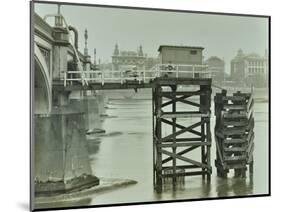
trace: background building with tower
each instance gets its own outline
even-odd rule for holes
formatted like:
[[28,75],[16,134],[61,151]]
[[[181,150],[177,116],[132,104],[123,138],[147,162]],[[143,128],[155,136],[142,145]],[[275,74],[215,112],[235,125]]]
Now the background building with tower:
[[268,83],[268,57],[267,52],[266,50],[264,56],[261,56],[255,53],[248,54],[244,54],[242,50],[243,49],[239,49],[236,56],[231,60],[231,79],[236,82],[243,86],[250,86],[252,85],[256,87],[266,87]]

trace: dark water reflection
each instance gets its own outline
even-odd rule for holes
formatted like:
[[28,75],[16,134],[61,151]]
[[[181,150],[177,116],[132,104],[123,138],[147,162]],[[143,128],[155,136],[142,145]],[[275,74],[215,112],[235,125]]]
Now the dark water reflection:
[[217,196],[219,197],[232,196],[236,196],[247,195],[253,194],[253,176],[250,176],[246,178],[239,178],[225,179],[217,178],[217,184],[216,188]]
[[[136,180],[139,184],[125,188],[95,196],[89,204],[107,204],[169,200],[184,199],[193,199],[215,197],[236,196],[268,193],[268,103],[255,103],[255,118],[256,122],[255,127],[254,175],[250,177],[248,173],[246,178],[234,178],[232,173],[230,173],[228,179],[224,179],[216,177],[216,170],[214,165],[215,153],[214,137],[212,147],[211,156],[213,171],[210,184],[203,180],[201,176],[196,176],[186,177],[184,185],[180,186],[175,190],[168,186],[160,194],[155,192],[153,188],[152,175],[152,127],[151,100],[125,100],[111,100],[108,106],[107,113],[110,117],[105,119],[103,123],[103,128],[107,131],[106,135],[91,136],[90,147],[91,158],[92,165],[95,175],[102,177],[123,178]],[[214,118],[212,118],[211,123],[212,129],[214,126]],[[200,156],[195,151],[193,157]]]

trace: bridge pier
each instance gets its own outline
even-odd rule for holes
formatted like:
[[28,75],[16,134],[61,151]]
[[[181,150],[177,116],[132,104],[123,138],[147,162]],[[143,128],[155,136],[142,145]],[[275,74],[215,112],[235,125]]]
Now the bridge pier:
[[51,113],[47,114],[34,114],[35,126],[34,134],[35,132],[35,175],[35,196],[56,194],[75,190],[79,190],[97,185],[99,184],[99,179],[93,175],[90,164],[89,155],[87,147],[85,113],[88,115],[84,102],[82,101],[71,102],[69,99],[69,92],[54,92],[53,99],[53,107]]
[[89,93],[87,94],[86,92],[81,95],[74,95],[70,96],[70,105],[74,108],[78,110],[82,108],[83,108],[84,112],[85,125],[85,129],[88,134],[95,133],[99,133],[106,132],[102,129],[101,124],[101,116],[105,114],[105,105],[104,98],[103,94],[93,93]]
[[99,179],[91,174],[92,172],[88,155],[84,122],[83,117],[83,112],[75,111],[65,107],[57,109],[47,116],[43,115],[35,115],[35,195],[48,195],[86,188],[99,184]]
[[[183,176],[201,175],[205,180],[205,174],[209,183],[212,171],[210,158],[211,136],[210,124],[211,88],[211,79],[171,78],[158,78],[154,80],[153,95],[153,156],[154,188],[161,193],[163,186],[163,182],[171,181],[174,189],[178,183],[183,184]],[[202,157],[198,158],[189,153],[201,147],[199,153]],[[172,181],[166,180],[171,177]],[[177,89],[181,85],[181,90]]]
[[86,105],[88,110],[88,115],[87,113],[88,119],[88,128],[87,133],[89,134],[99,132],[105,132],[105,131],[101,129],[101,119],[100,117],[101,113],[99,107],[100,109],[100,104],[102,104],[103,103],[99,102],[96,96],[87,96],[85,102]]
[[101,92],[102,93],[97,93],[95,96],[98,102],[99,110],[99,112],[101,116],[105,116],[106,114],[105,107],[106,103],[106,99],[105,95]]

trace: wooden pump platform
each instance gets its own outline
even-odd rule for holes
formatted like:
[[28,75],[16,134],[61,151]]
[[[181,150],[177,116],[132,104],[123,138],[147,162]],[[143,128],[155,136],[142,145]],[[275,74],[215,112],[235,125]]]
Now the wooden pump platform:
[[227,91],[223,89],[222,93],[217,93],[215,97],[215,108],[216,124],[215,129],[216,151],[216,158],[215,163],[217,170],[218,177],[226,178],[230,169],[234,169],[235,175],[237,177],[245,177],[246,175],[247,165],[249,165],[250,173],[253,173],[253,166],[254,134],[254,127],[253,108],[254,104],[253,95],[250,93],[242,93],[238,91],[232,95],[227,96]]
[[[158,192],[162,192],[163,184],[169,179],[174,187],[178,184],[183,182],[185,176],[201,175],[204,180],[206,175],[209,182],[212,171],[210,157],[211,139],[210,120],[211,110],[211,79],[206,79],[196,78],[198,79],[183,78],[179,79],[175,78],[158,78],[154,80],[154,86],[152,87],[153,97],[153,176],[154,187]],[[192,154],[196,150],[200,152],[199,156]]]

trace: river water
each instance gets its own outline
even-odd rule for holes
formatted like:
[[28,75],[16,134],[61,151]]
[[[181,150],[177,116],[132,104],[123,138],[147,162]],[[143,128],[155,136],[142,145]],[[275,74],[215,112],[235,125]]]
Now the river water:
[[[152,101],[143,99],[109,99],[107,112],[108,116],[103,121],[102,126],[106,131],[106,135],[92,136],[90,142],[91,149],[90,153],[92,167],[95,175],[99,177],[113,178],[132,179],[138,181],[137,184],[98,195],[92,198],[90,205],[112,204],[125,203],[145,202],[167,200],[192,199],[231,196],[236,196],[268,193],[268,144],[269,140],[268,131],[268,103],[255,103],[254,113],[255,121],[255,130],[254,171],[253,178],[249,180],[248,171],[246,179],[241,179],[233,178],[231,174],[228,179],[221,179],[216,176],[216,169],[214,164],[215,156],[215,148],[214,137],[212,140],[211,157],[213,172],[210,185],[203,181],[201,176],[195,176],[185,177],[185,185],[175,190],[167,188],[160,194],[156,193],[153,188],[152,132]],[[212,114],[211,129],[214,129],[214,114]]]

